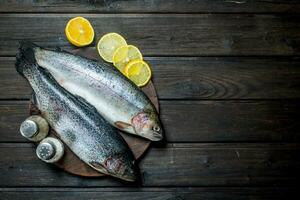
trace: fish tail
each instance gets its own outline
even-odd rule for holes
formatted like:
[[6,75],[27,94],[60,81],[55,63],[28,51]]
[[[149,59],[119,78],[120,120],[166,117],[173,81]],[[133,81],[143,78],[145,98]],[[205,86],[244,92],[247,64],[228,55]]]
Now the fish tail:
[[23,57],[21,53],[19,51],[16,56],[15,66],[16,70],[20,75],[24,76],[24,70],[27,66],[28,68],[28,63],[26,61]]
[[24,40],[19,42],[19,51],[23,56],[29,63],[36,63],[35,54],[35,50],[38,46],[33,43],[29,41],[24,41]]
[[36,64],[36,60],[35,58],[34,51],[37,46],[33,43],[28,41],[20,41],[19,43],[19,47],[18,52],[16,55],[16,60],[15,65],[17,72],[23,76],[24,76],[24,69],[28,68],[31,65]]

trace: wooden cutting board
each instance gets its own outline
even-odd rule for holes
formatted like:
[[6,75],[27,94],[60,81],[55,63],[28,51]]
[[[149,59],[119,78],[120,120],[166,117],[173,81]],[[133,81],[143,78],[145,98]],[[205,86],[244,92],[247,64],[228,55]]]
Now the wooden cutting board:
[[[72,174],[89,177],[95,177],[104,176],[104,174],[98,172],[87,165],[82,161],[64,144],[65,148],[65,152],[63,158],[56,163],[54,163],[56,166]],[[129,146],[133,153],[136,159],[140,159],[143,154],[149,147],[150,141],[145,139],[124,133],[120,131],[119,132],[125,140]],[[142,88],[144,92],[150,99],[155,106],[158,112],[159,110],[159,106],[156,91],[152,82],[150,81],[146,86]],[[98,54],[95,48],[84,48],[82,49],[73,50],[72,53],[96,60],[101,59]],[[29,114],[32,115],[36,114],[40,114],[38,108],[31,102],[29,108]],[[49,136],[58,138],[54,130],[50,128]]]

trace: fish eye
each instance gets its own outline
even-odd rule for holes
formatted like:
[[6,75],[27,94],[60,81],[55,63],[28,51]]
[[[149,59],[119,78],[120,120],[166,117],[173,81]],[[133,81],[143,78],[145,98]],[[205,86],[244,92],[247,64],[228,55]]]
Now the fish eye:
[[154,126],[153,127],[153,131],[158,132],[160,131],[160,127],[156,125]]

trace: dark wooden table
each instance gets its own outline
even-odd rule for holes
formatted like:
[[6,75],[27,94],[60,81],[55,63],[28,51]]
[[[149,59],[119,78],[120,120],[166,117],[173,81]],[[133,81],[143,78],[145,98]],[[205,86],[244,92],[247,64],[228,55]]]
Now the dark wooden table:
[[[300,75],[300,1],[294,0],[256,0],[178,0],[84,1],[0,0],[0,174],[0,199],[70,199],[74,200],[91,199],[161,199],[165,200],[204,199],[236,200],[247,199],[291,199],[291,195],[299,195],[298,186],[300,171],[300,125],[299,121]],[[69,19],[79,15],[88,18],[93,25],[97,34],[97,39],[107,32],[117,32],[123,35],[129,42],[138,46],[153,69],[154,75],[153,80],[158,92],[161,109],[161,118],[165,127],[167,141],[167,145],[154,145],[140,163],[142,181],[139,185],[126,183],[110,178],[82,178],[70,175],[38,160],[35,155],[33,145],[21,137],[18,130],[20,122],[27,117],[30,88],[14,69],[14,57],[19,39],[27,39],[47,47],[59,46],[65,49],[73,49],[64,36],[64,27]]]

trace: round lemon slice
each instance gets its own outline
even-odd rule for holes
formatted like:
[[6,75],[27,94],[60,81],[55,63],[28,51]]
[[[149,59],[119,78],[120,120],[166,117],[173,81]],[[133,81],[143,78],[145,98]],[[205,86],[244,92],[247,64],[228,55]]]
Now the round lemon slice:
[[94,38],[94,30],[92,26],[88,20],[82,17],[76,17],[68,21],[65,29],[65,33],[68,40],[74,45],[80,47],[88,45],[92,43]]
[[104,60],[108,62],[112,62],[114,51],[121,46],[127,45],[127,44],[124,38],[120,35],[116,33],[107,33],[109,34],[105,34],[99,41],[97,47],[98,51],[100,55]]
[[139,60],[135,60],[130,62],[126,65],[126,66],[124,70],[127,77],[132,81],[138,86],[140,87],[144,86],[148,83],[151,78],[151,70],[148,64],[144,61]]
[[138,48],[132,45],[124,45],[126,46],[122,46],[117,49],[116,50],[113,56],[113,63],[115,67],[116,67],[125,75],[124,70],[126,66],[129,62],[134,60],[138,60],[142,61],[143,59],[143,57],[141,53]]

